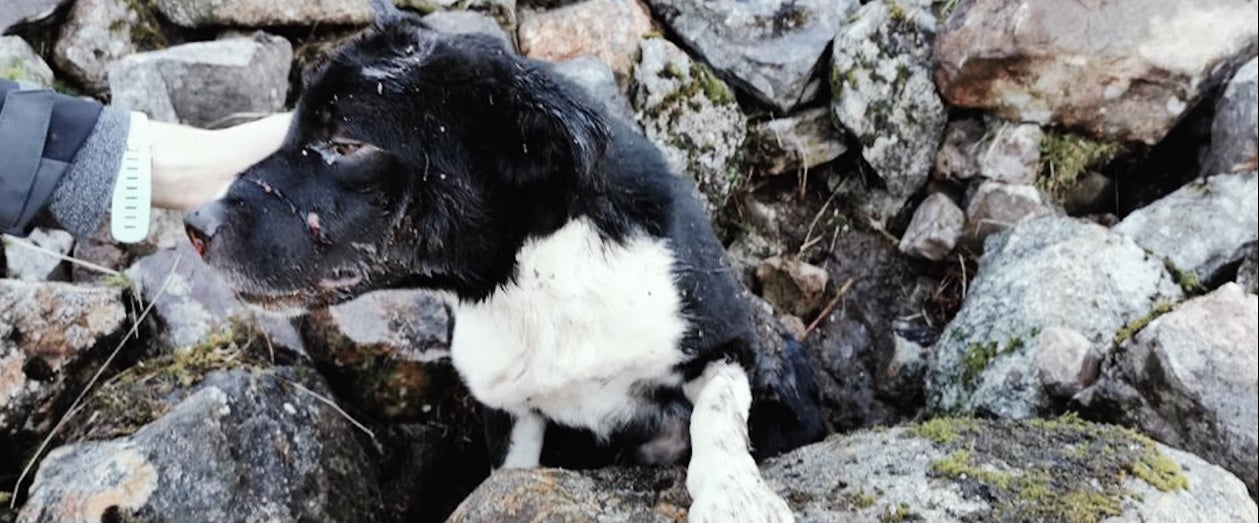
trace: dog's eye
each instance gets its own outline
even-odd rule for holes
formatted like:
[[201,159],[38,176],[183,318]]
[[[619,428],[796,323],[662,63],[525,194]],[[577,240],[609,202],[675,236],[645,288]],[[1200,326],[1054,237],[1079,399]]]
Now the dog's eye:
[[364,143],[351,140],[341,139],[332,139],[329,144],[331,149],[341,156],[348,156],[352,155],[361,149],[365,145]]

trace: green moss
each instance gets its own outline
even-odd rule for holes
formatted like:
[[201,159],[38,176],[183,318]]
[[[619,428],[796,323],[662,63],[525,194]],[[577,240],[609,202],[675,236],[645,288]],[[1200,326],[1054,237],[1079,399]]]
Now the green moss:
[[1025,422],[940,418],[920,425],[912,434],[932,441],[947,454],[931,463],[931,474],[938,479],[960,483],[964,492],[982,492],[993,511],[978,519],[1001,521],[1053,521],[1091,523],[1122,514],[1122,501],[1137,497],[1124,486],[1129,477],[1139,478],[1155,488],[1166,491],[1189,488],[1178,465],[1160,452],[1153,441],[1128,429],[1086,422],[1072,414],[1055,419],[1029,420]]
[[642,38],[645,39],[660,38],[664,38],[663,32],[655,31],[647,31],[642,34]]
[[856,509],[860,510],[869,508],[875,505],[882,493],[869,493],[863,487],[857,490],[848,492],[843,495],[844,500],[851,506]]
[[1119,345],[1125,342],[1155,319],[1164,314],[1173,310],[1174,305],[1166,302],[1160,302],[1153,307],[1150,312],[1145,315],[1130,322],[1124,327],[1117,331],[1113,339],[1115,345]]
[[905,22],[909,20],[908,14],[903,6],[896,2],[891,2],[888,4],[889,14],[893,20],[899,22]]
[[1048,194],[1059,199],[1078,181],[1085,170],[1103,166],[1111,161],[1122,151],[1118,144],[1096,140],[1072,134],[1050,131],[1045,133],[1040,146],[1042,158],[1042,173],[1036,184]]
[[1206,290],[1196,275],[1191,271],[1184,270],[1175,265],[1170,259],[1164,258],[1164,265],[1166,269],[1181,288],[1185,292],[1189,294],[1200,294]]
[[998,345],[994,342],[982,343],[974,342],[967,346],[962,359],[962,382],[969,388],[974,388],[977,384],[979,378],[992,360],[998,353]]
[[20,61],[14,60],[4,67],[0,67],[0,78],[12,81],[22,81],[30,79],[30,74],[26,67]]
[[882,523],[897,523],[919,519],[917,515],[912,513],[908,505],[900,502],[897,506],[880,515],[879,520]]
[[669,61],[662,71],[661,76],[668,79],[682,79],[684,74],[679,66],[675,62]]

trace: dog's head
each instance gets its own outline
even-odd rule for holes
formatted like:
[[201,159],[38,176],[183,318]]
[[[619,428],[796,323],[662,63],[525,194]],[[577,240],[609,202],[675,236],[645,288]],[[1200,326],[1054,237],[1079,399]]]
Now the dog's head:
[[446,289],[468,298],[483,297],[511,276],[516,251],[529,235],[549,233],[579,210],[576,195],[597,193],[603,182],[598,168],[608,136],[603,120],[573,88],[554,78],[546,66],[518,56],[491,37],[439,33],[424,26],[416,17],[395,12],[386,13],[362,38],[335,52],[313,77],[297,105],[289,132],[280,150],[243,172],[222,198],[186,215],[190,238],[206,260],[229,278],[245,299],[265,305],[294,307],[331,304],[380,287],[417,286]]

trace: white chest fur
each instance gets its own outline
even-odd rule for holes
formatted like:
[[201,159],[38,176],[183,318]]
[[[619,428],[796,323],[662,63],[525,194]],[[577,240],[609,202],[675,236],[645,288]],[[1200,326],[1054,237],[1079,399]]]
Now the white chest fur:
[[517,255],[517,279],[481,303],[458,303],[451,358],[475,397],[487,405],[512,412],[540,411],[547,417],[567,425],[588,428],[601,435],[630,419],[639,407],[635,387],[654,384],[678,385],[680,378],[672,369],[682,359],[679,344],[686,327],[672,276],[673,256],[665,241],[640,235],[619,245],[605,243],[587,220],[576,220],[547,237],[528,242]]

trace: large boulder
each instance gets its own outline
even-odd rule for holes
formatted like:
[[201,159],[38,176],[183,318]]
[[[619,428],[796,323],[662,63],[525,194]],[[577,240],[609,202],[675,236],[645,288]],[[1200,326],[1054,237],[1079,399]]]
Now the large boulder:
[[1259,58],[1253,58],[1234,74],[1217,103],[1211,133],[1211,146],[1202,164],[1202,174],[1207,176],[1224,173],[1234,173],[1256,169],[1256,159],[1259,154]]
[[1223,174],[1196,181],[1157,201],[1130,214],[1114,227],[1115,231],[1131,237],[1137,244],[1164,259],[1180,273],[1182,286],[1195,287],[1201,282],[1215,281],[1231,266],[1235,266],[1245,256],[1247,244],[1259,240],[1259,174],[1251,172],[1237,175]]
[[152,48],[161,46],[165,40],[152,15],[138,2],[123,0],[82,0],[74,2],[64,23],[53,49],[53,59],[59,68],[90,91],[96,93],[107,92],[107,69],[108,65],[145,47]]
[[0,279],[0,447],[7,450],[0,454],[0,470],[15,470],[35,436],[45,435],[57,422],[70,400],[76,395],[98,365],[117,347],[128,324],[128,313],[121,289],[114,287],[78,287],[62,283],[47,283]]
[[[1220,521],[1256,522],[1256,506],[1236,477],[1187,453],[1160,445],[1129,430],[1066,419],[1017,422],[938,419],[918,426],[859,432],[832,438],[767,461],[760,468],[769,485],[788,502],[800,523],[844,521],[876,523],[907,521],[955,522],[970,521],[1177,521],[1206,523]],[[551,469],[507,470],[496,472],[465,501],[450,519],[451,523],[558,521],[602,521],[675,522],[685,520],[689,502],[681,469],[639,469],[576,471]]]
[[348,24],[364,24],[374,19],[369,0],[235,0],[231,1],[213,0],[153,0],[154,5],[170,21],[185,27],[232,26],[256,27],[289,25]]
[[525,10],[520,13],[518,34],[522,53],[528,56],[553,61],[561,61],[584,55],[594,56],[609,66],[621,80],[627,79],[633,67],[640,43],[652,29],[652,19],[644,6],[636,0],[586,0],[548,11]]
[[1139,319],[1122,334],[1127,337],[1113,359],[1108,360],[1098,384],[1083,393],[1080,402],[1097,415],[1134,427],[1167,444],[1188,450],[1240,476],[1254,496],[1259,490],[1259,400],[1254,391],[1259,368],[1259,298],[1230,283],[1206,295],[1182,303],[1169,313]]
[[930,78],[929,63],[930,46],[936,27],[936,21],[924,2],[897,2],[878,0],[863,5],[839,31],[834,41],[830,66],[830,79],[833,101],[831,105],[836,120],[854,134],[862,144],[862,155],[886,185],[890,195],[903,201],[917,191],[929,175],[946,123],[946,111]]
[[290,65],[293,55],[292,46],[285,38],[260,33],[255,36],[185,44],[158,51],[134,54],[113,63],[108,69],[108,80],[113,104],[121,108],[143,111],[156,121],[178,122],[200,127],[208,127],[236,113],[267,113],[281,110],[288,94]]
[[61,4],[67,0],[7,0],[5,9],[0,10],[0,35],[6,34],[15,26],[26,23],[41,21],[51,16]]
[[1110,140],[1157,143],[1184,114],[1242,61],[1254,55],[1259,22],[1253,2],[1245,0],[1210,0],[1188,3],[1175,0],[1102,0],[1095,2],[1076,2],[1068,0],[962,0],[937,36],[934,49],[935,79],[941,93],[954,106],[993,111],[1012,121],[1051,123]]
[[683,42],[725,78],[760,101],[781,112],[786,112],[817,94],[815,89],[809,89],[817,64],[841,23],[858,5],[853,0],[802,0],[786,4],[768,0],[747,1],[733,0],[647,0],[653,9]]
[[583,88],[589,97],[595,101],[601,103],[608,113],[630,127],[637,128],[638,124],[631,104],[628,98],[618,85],[614,72],[602,61],[592,56],[581,56],[555,64],[555,71],[565,78]]
[[53,71],[25,40],[17,36],[0,36],[0,78],[8,80],[25,82],[47,87],[52,85],[54,78]]
[[[971,282],[963,305],[933,348],[928,383],[928,407],[936,412],[975,413],[1019,419],[1058,412],[1070,395],[1095,380],[1097,358],[1110,352],[1115,334],[1136,319],[1144,316],[1161,303],[1177,301],[1183,294],[1158,258],[1149,255],[1131,240],[1097,225],[1062,217],[1044,217],[1024,221],[988,240],[978,273]],[[1078,376],[1079,383],[1062,383],[1061,376]]]
[[679,174],[692,176],[707,200],[709,212],[722,208],[743,182],[743,174],[737,164],[746,134],[745,119],[730,88],[705,65],[693,61],[685,52],[663,38],[648,38],[642,42],[640,56],[633,73],[631,99],[646,136],[661,149],[671,168]]
[[263,370],[233,346],[209,344],[174,357],[151,361],[122,375],[95,396],[87,411],[96,413],[71,432],[72,443],[52,450],[40,466],[18,519],[22,523],[81,521],[188,522],[199,521],[379,521],[381,516],[380,486],[364,442],[368,439],[345,414],[327,402],[328,391],[316,374],[306,369],[285,367]]

